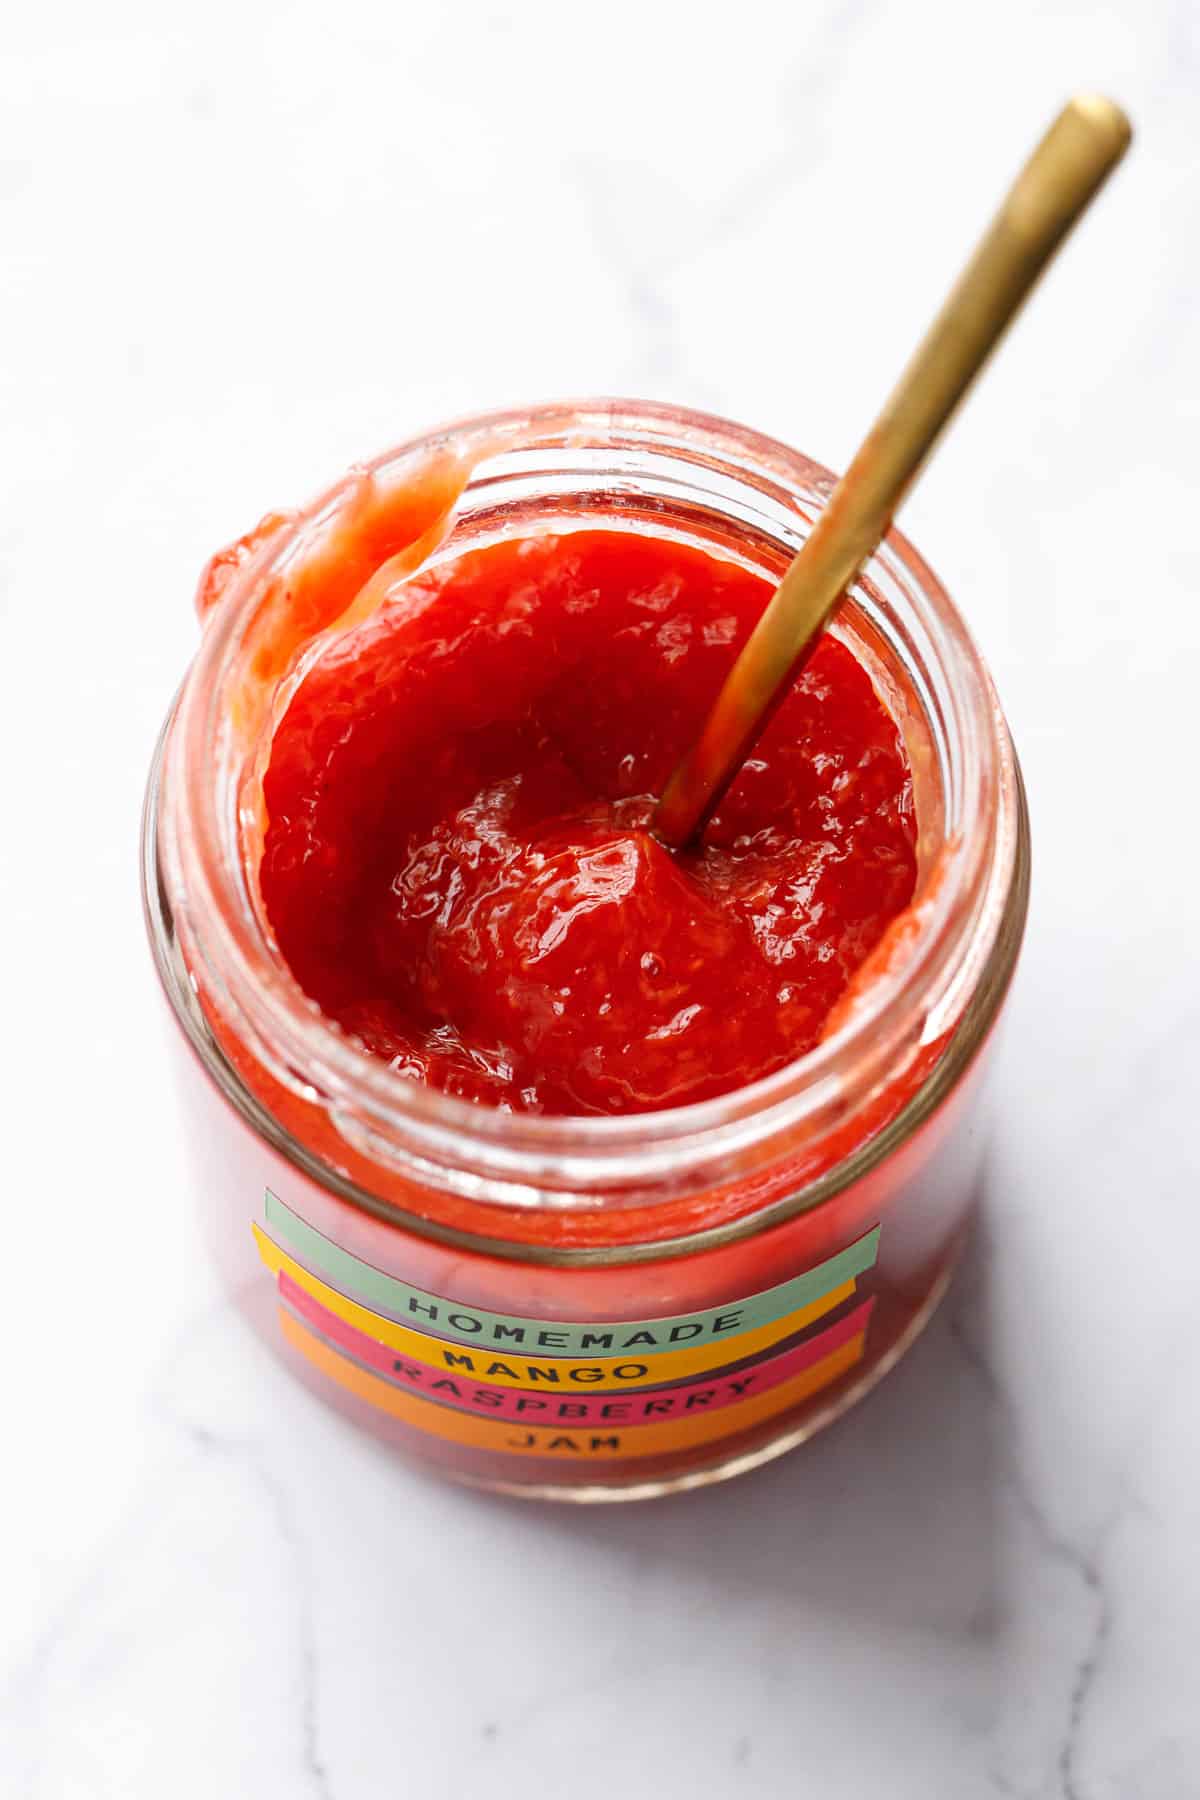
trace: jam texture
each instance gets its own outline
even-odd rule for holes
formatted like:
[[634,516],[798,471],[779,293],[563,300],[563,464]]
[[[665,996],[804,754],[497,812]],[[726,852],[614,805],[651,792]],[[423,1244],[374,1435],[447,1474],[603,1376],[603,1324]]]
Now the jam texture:
[[447,559],[395,584],[367,621],[334,642],[301,682],[276,732],[264,781],[267,822],[260,872],[262,897],[279,946],[298,982],[325,1013],[403,1077],[503,1109],[560,1114],[637,1112],[703,1100],[767,1075],[813,1048],[848,984],[913,895],[916,872],[911,778],[898,730],[853,654],[826,634],[696,847],[674,856],[648,833],[655,795],[697,730],[735,656],[770,596],[770,584],[734,563],[662,537],[608,529],[510,539]]

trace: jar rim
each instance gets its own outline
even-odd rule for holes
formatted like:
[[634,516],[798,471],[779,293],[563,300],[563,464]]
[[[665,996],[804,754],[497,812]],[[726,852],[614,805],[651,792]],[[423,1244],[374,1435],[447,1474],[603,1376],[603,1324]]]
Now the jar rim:
[[222,734],[222,705],[258,596],[274,571],[335,519],[351,479],[415,470],[433,454],[487,452],[468,477],[464,500],[498,458],[561,449],[650,450],[752,480],[786,497],[804,527],[835,485],[830,472],[780,442],[708,414],[635,400],[591,399],[476,415],[425,433],[358,466],[299,512],[235,572],[212,615],[179,699],[164,775],[174,802],[166,837],[168,876],[202,942],[207,975],[251,1045],[295,1091],[324,1105],[353,1144],[367,1137],[378,1154],[395,1135],[423,1172],[479,1199],[524,1206],[604,1205],[606,1195],[669,1179],[679,1165],[727,1165],[741,1154],[799,1132],[837,1109],[853,1071],[895,1069],[897,1055],[915,1053],[933,1003],[953,987],[964,956],[989,950],[1011,889],[1017,813],[1015,760],[986,669],[954,604],[919,553],[894,529],[882,546],[943,659],[960,739],[961,764],[956,843],[904,955],[879,973],[845,1023],[806,1055],[753,1083],[710,1099],[646,1113],[594,1116],[513,1114],[448,1095],[397,1076],[340,1029],[300,990],[250,904],[232,826],[230,785],[212,778]]

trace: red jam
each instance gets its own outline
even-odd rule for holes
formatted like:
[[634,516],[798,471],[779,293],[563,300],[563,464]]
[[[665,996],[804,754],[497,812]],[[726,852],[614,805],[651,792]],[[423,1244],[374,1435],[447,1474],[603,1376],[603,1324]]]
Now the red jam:
[[397,581],[368,621],[335,642],[302,681],[276,733],[264,786],[268,819],[261,868],[262,896],[280,947],[301,986],[328,1014],[404,1077],[506,1109],[563,1114],[632,1112],[702,1100],[764,1077],[814,1047],[855,974],[912,897],[916,875],[911,777],[897,729],[852,653],[826,634],[696,849],[676,857],[659,846],[646,829],[657,792],[692,737],[771,590],[762,578],[699,550],[651,536],[591,530],[500,542]]

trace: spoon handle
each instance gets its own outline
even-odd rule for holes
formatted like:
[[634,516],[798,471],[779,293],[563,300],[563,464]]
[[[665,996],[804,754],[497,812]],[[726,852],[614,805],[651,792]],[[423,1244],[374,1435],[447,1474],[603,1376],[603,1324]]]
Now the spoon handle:
[[703,826],[734,778],[844,591],[881,540],[942,431],[1053,254],[1125,152],[1132,134],[1122,109],[1103,97],[1080,95],[1063,109],[1029,159],[794,560],[722,686],[698,739],[672,774],[653,817],[652,830],[664,844],[679,849]]

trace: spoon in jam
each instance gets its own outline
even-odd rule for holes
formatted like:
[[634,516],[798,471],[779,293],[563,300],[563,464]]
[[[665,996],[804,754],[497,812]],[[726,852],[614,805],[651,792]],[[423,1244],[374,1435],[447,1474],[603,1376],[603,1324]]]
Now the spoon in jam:
[[671,775],[653,816],[650,829],[667,848],[681,849],[701,830],[740,769],[846,590],[881,541],[948,422],[1039,276],[1128,148],[1133,131],[1124,112],[1109,99],[1084,94],[1069,101],[1032,154],[792,563],[726,678],[697,740]]

